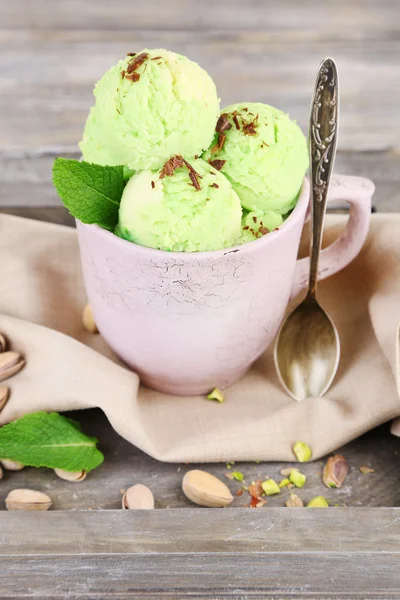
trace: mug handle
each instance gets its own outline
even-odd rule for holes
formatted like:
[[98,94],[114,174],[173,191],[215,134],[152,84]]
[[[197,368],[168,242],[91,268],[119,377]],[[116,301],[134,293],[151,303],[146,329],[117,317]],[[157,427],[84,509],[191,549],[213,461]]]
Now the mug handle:
[[[371,208],[371,199],[375,189],[373,182],[366,178],[351,176],[332,176],[328,194],[328,203],[343,202],[347,201],[350,205],[350,212],[347,227],[338,239],[325,249],[321,251],[318,273],[318,280],[324,279],[339,271],[349,264],[359,254],[368,233]],[[310,258],[306,257],[297,261],[291,293],[291,299],[307,286],[310,266]]]

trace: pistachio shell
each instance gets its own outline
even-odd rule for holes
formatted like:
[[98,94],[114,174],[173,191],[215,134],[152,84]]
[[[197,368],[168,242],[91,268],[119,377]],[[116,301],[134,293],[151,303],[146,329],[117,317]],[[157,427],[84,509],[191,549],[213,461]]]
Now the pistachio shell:
[[9,493],[5,501],[7,510],[48,510],[52,504],[52,500],[48,495],[36,490],[26,489],[15,489]]
[[339,488],[341,487],[349,472],[349,466],[345,458],[341,455],[337,454],[329,458],[324,468],[323,473],[323,482],[327,487],[334,488]]
[[151,490],[147,487],[141,484],[137,484],[128,488],[123,495],[122,502],[122,508],[125,509],[142,509],[140,510],[154,509],[154,498]]
[[3,467],[7,470],[12,471],[19,471],[23,469],[25,467],[20,462],[11,460],[9,459],[0,459],[0,462]]
[[218,508],[227,506],[233,501],[233,497],[229,489],[224,483],[214,476],[207,472],[199,470],[191,470],[185,474],[182,484],[183,491],[186,497],[194,503],[201,506]]
[[0,353],[0,382],[12,376],[21,370],[25,364],[25,362],[19,353],[12,351],[9,351]]
[[83,481],[86,477],[87,476],[87,472],[83,470],[76,472],[71,472],[60,469],[54,469],[55,474],[60,478],[67,481],[74,482],[79,482]]
[[9,388],[5,386],[0,386],[0,411],[3,409],[7,402],[9,398]]
[[290,496],[290,497],[285,503],[286,507],[304,507],[304,504],[301,498],[299,498],[296,494],[292,493]]
[[7,346],[7,341],[6,337],[2,334],[0,332],[0,352],[4,352],[6,350]]

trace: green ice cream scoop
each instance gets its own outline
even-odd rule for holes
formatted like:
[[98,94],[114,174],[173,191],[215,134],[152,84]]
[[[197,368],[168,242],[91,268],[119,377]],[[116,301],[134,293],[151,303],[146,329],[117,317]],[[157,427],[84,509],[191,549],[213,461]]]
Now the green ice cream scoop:
[[273,211],[284,216],[294,205],[309,163],[306,138],[296,123],[290,119],[288,115],[278,109],[262,103],[242,103],[229,106],[223,110],[217,125],[217,132],[210,148],[202,157],[216,165],[229,180],[240,198],[242,206],[249,211],[254,211],[259,214]]
[[89,114],[80,146],[85,161],[105,165],[124,165],[134,170],[145,169],[159,169],[174,153],[190,157],[201,154],[211,143],[219,113],[219,100],[214,82],[204,69],[184,56],[163,49],[145,50],[128,56],[109,69],[95,86],[94,94],[96,101]]
[[191,252],[217,250],[241,243],[242,230],[241,225],[242,211],[239,198],[226,178],[202,159],[184,161],[181,156],[173,156],[161,170],[154,171],[147,170],[136,173],[128,182],[123,193],[119,210],[119,221],[115,233],[121,237],[141,245],[163,250]]

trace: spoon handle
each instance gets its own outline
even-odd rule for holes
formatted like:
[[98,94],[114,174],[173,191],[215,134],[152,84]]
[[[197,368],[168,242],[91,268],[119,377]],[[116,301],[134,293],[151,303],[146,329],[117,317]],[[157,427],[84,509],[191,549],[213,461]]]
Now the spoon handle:
[[316,295],[318,268],[327,198],[328,189],[336,152],[339,109],[339,101],[338,78],[336,64],[331,58],[327,58],[321,64],[318,71],[311,109],[309,139],[311,186],[310,196],[311,210],[311,237],[309,287],[307,295],[309,299],[315,299]]

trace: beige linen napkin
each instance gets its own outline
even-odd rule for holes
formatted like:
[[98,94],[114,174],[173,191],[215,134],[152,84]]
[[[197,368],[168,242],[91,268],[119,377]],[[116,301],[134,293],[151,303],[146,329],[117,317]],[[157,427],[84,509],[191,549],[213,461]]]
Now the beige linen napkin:
[[[400,402],[394,385],[396,326],[400,319],[400,215],[380,215],[372,217],[370,233],[362,253],[348,268],[321,284],[320,298],[338,326],[342,345],[342,357],[336,381],[325,398],[310,398],[300,403],[293,401],[282,390],[277,381],[270,349],[241,381],[226,391],[226,403],[220,404],[208,401],[203,397],[172,397],[139,386],[138,377],[121,365],[99,336],[88,334],[81,325],[81,312],[86,300],[81,273],[76,233],[73,229],[2,215],[0,221],[0,330],[10,338],[14,348],[24,353],[27,360],[26,368],[8,382],[12,390],[11,399],[0,414],[0,425],[36,410],[60,411],[98,406],[103,410],[119,434],[155,458],[166,461],[293,460],[291,445],[298,440],[309,442],[317,459],[371,428],[400,414]],[[328,216],[325,242],[330,242],[344,226],[345,216]]]

